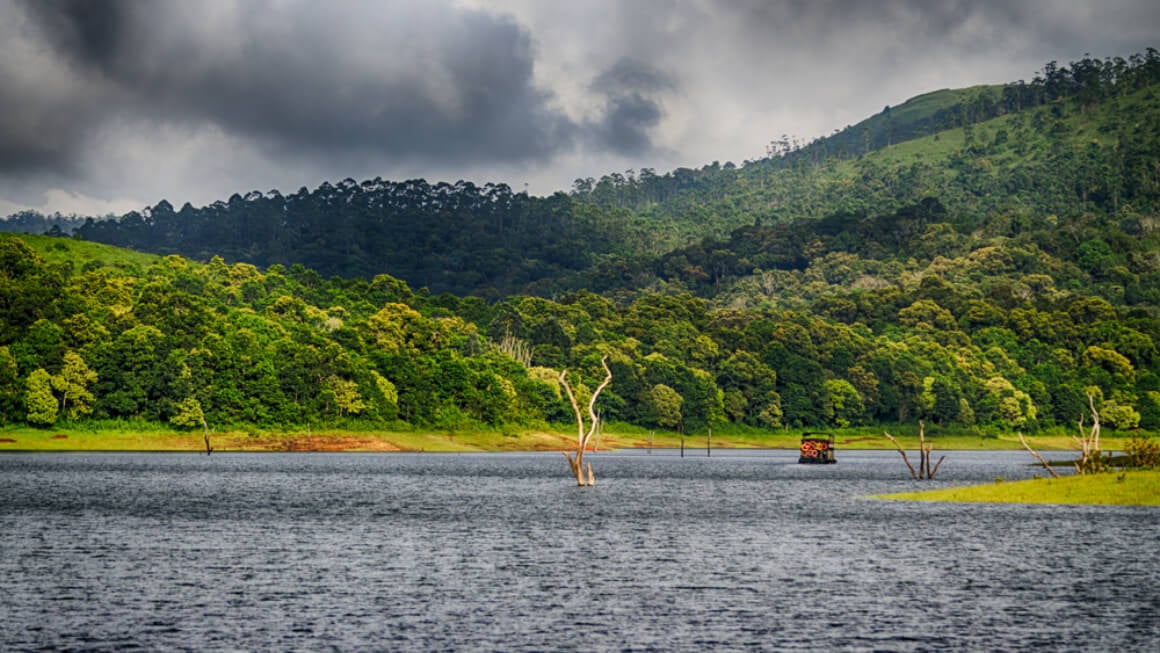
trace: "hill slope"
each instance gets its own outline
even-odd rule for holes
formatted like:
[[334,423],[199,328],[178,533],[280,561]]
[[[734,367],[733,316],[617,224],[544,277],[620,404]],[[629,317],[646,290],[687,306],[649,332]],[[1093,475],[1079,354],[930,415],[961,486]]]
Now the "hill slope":
[[[71,223],[81,238],[164,254],[177,253],[202,261],[216,255],[261,266],[302,264],[325,275],[363,276],[388,273],[431,291],[496,298],[515,293],[554,294],[583,287],[605,290],[630,289],[650,282],[652,259],[707,238],[724,238],[740,226],[826,219],[834,229],[842,220],[891,215],[934,199],[947,211],[946,221],[964,234],[980,228],[995,236],[1055,220],[1115,223],[1125,219],[1147,230],[1160,196],[1154,163],[1160,147],[1159,55],[1152,49],[1145,55],[1102,61],[1087,58],[1063,68],[1051,62],[1032,82],[937,91],[918,96],[823,139],[802,145],[785,139],[771,146],[771,157],[739,166],[716,164],[659,175],[650,169],[577,181],[572,194],[535,198],[500,185],[345,180],[290,194],[254,191],[200,208],[187,205],[176,211],[167,201],[121,218]],[[68,228],[64,219],[22,214],[3,225],[11,229]]]

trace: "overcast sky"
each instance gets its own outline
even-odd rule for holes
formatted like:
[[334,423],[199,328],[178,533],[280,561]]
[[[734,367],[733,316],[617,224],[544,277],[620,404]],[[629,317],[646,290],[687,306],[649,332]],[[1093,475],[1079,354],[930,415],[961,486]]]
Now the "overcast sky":
[[199,206],[250,190],[290,192],[345,178],[501,181],[539,195],[569,189],[573,179],[648,167],[662,173],[677,167],[757,159],[781,133],[812,140],[927,90],[1029,79],[1048,61],[1128,55],[1160,45],[1160,3],[1155,0],[930,1],[920,0],[569,0],[329,0],[215,0],[136,2],[89,0],[0,0],[0,216],[25,208],[86,214],[121,213],[167,200]]

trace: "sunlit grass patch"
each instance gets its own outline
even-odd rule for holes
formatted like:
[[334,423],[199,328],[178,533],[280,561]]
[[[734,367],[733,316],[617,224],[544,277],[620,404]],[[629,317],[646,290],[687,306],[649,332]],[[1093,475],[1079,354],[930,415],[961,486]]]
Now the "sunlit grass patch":
[[1059,478],[1041,478],[1011,482],[999,480],[992,484],[883,495],[874,498],[898,500],[961,502],[1076,504],[1129,505],[1160,505],[1160,471],[1127,471]]

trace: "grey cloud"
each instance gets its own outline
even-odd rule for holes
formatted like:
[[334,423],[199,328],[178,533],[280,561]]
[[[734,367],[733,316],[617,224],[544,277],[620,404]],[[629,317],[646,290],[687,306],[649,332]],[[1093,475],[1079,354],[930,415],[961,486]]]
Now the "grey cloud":
[[[544,161],[561,152],[591,146],[636,150],[649,147],[647,129],[661,119],[660,105],[643,93],[656,86],[644,68],[612,70],[607,80],[608,114],[598,127],[576,123],[552,105],[552,95],[533,81],[535,46],[528,31],[507,16],[427,2],[375,3],[303,3],[290,12],[274,12],[264,3],[243,3],[219,24],[199,25],[199,3],[173,5],[112,0],[38,2],[19,3],[40,41],[88,87],[88,95],[55,105],[47,96],[37,112],[57,118],[0,131],[0,160],[62,169],[104,121],[131,119],[198,126],[209,123],[254,142],[274,156],[297,155],[334,159],[355,156],[438,162],[442,165]],[[69,124],[57,142],[37,144],[36,139],[19,136]]]
[[926,0],[879,0],[872,2],[861,0],[793,0],[786,2],[766,2],[759,0],[747,0],[739,4],[741,8],[737,15],[747,24],[758,30],[776,29],[786,35],[795,34],[803,38],[814,39],[828,31],[839,32],[850,28],[871,29],[903,23],[911,27],[907,37],[925,41],[939,38],[957,29],[971,15],[982,14],[994,25],[1009,22],[1023,23],[1025,3],[1013,3],[1006,0],[953,0],[945,2],[930,2]]
[[638,60],[622,57],[611,67],[602,73],[593,81],[591,88],[596,91],[611,94],[653,92],[671,90],[676,87],[676,82],[666,73],[656,68]]
[[24,177],[54,171],[68,174],[75,172],[72,155],[84,135],[83,123],[90,112],[82,108],[61,106],[55,98],[47,98],[21,84],[0,82],[0,106],[12,107],[19,103],[22,110],[8,112],[0,122],[0,174]]
[[116,93],[100,71],[120,53],[129,39],[130,14],[121,3],[102,0],[21,0],[10,7],[0,7],[0,22],[8,24],[0,32],[0,105],[6,108],[0,123],[0,174],[21,180],[43,175],[59,180],[83,175],[77,154],[89,147],[98,127],[111,116],[117,115],[124,109],[123,94]]
[[101,67],[116,57],[129,41],[133,14],[130,6],[117,0],[20,0],[18,4],[41,25],[43,36],[63,54],[81,65]]
[[599,141],[618,154],[629,155],[646,153],[654,148],[648,131],[658,125],[663,115],[661,108],[657,102],[638,93],[633,93],[609,98],[607,105],[604,120],[594,126],[594,134]]
[[0,172],[8,182],[34,178],[56,184],[82,175],[78,156],[92,146],[93,137],[110,118],[132,112],[126,98],[103,73],[129,42],[130,13],[122,3],[102,1],[20,0],[0,3],[0,106],[5,107],[0,122]]
[[532,85],[532,51],[527,35],[513,23],[482,14],[467,13],[449,17],[437,39],[441,46],[412,55],[384,38],[381,56],[394,59],[396,68],[384,74],[372,66],[360,67],[331,52],[317,51],[302,54],[299,43],[263,40],[248,49],[245,61],[216,61],[168,84],[164,72],[177,66],[161,66],[159,78],[145,78],[145,86],[163,90],[165,104],[178,111],[184,106],[248,133],[259,134],[279,146],[324,151],[332,149],[368,149],[396,156],[468,161],[537,159],[568,145],[569,126],[563,117],[547,107],[548,96]]
[[1160,21],[1160,5],[1146,0],[1108,0],[1098,3],[1062,2],[1055,0],[951,0],[936,2],[923,0],[790,0],[781,3],[758,0],[738,0],[733,15],[752,41],[775,33],[778,39],[819,49],[844,47],[846,38],[856,34],[877,37],[880,44],[912,52],[925,48],[937,50],[958,50],[975,57],[991,52],[1032,51],[1039,57],[1047,49],[1058,49],[1065,57],[1081,58],[1084,51],[1075,52],[1077,42],[1107,42],[1109,51],[1090,53],[1099,57],[1121,54],[1125,42],[1135,41],[1138,48],[1154,40],[1155,29]]
[[611,67],[598,76],[591,85],[591,90],[606,97],[605,112],[600,121],[589,126],[592,137],[604,147],[622,155],[636,155],[650,152],[655,148],[649,131],[658,126],[665,114],[658,95],[675,89],[677,84],[669,75],[643,62],[627,58],[621,58]]
[[506,177],[505,181],[533,181],[549,192],[575,178],[629,165],[662,168],[757,155],[775,134],[819,135],[933,88],[1028,79],[1047,61],[1133,54],[1155,44],[1160,8],[1153,0],[1025,0],[781,0],[598,0],[567,4],[520,0],[209,0],[158,2],[123,0],[0,0],[0,203],[29,202],[54,188],[98,198],[154,198],[198,190],[201,198],[269,184],[310,183],[340,174]]

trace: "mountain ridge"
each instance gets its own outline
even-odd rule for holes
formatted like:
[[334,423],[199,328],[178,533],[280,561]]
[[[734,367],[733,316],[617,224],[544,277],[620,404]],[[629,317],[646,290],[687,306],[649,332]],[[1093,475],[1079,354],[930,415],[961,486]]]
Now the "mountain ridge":
[[[433,289],[493,296],[524,290],[549,277],[570,274],[608,255],[660,255],[705,237],[719,237],[756,219],[781,220],[863,210],[855,206],[817,201],[826,188],[811,188],[812,196],[795,187],[816,184],[821,167],[837,182],[847,182],[852,174],[874,177],[876,170],[848,169],[869,156],[896,145],[939,135],[951,140],[964,139],[958,151],[969,154],[979,145],[976,131],[989,131],[992,119],[1015,115],[1057,114],[1071,103],[1083,111],[1160,81],[1160,55],[1152,48],[1142,55],[1101,60],[1086,57],[1065,67],[1051,61],[1031,82],[937,90],[917,95],[834,134],[803,145],[785,138],[769,147],[769,157],[739,166],[713,164],[697,169],[677,168],[661,176],[649,168],[574,182],[569,204],[558,193],[540,198],[514,193],[505,184],[382,180],[323,182],[314,192],[303,188],[292,194],[251,192],[197,208],[188,204],[176,211],[163,199],[151,208],[129,213],[114,221],[19,213],[5,221],[8,230],[78,231],[82,237],[164,253],[178,252],[203,260],[216,254],[260,264],[301,262],[326,274],[365,275],[392,273]],[[254,205],[291,198],[316,204],[312,209],[328,210],[338,227],[356,231],[363,226],[399,229],[415,225],[412,210],[450,197],[456,206],[436,206],[429,217],[441,219],[454,218],[468,230],[487,231],[488,220],[507,218],[508,224],[533,224],[549,231],[566,226],[579,231],[583,241],[509,242],[484,237],[438,249],[408,247],[406,251],[434,257],[443,268],[469,275],[479,273],[481,283],[450,283],[417,270],[383,268],[364,260],[344,267],[335,257],[376,258],[347,242],[340,242],[337,252],[328,253],[324,235],[304,217],[291,237],[315,241],[302,243],[302,261],[283,251],[289,245],[274,232],[282,225],[269,214],[291,210],[285,205],[253,211]],[[349,197],[351,188],[369,195],[386,186],[387,192],[377,200],[385,204],[399,197],[398,189],[421,187],[413,205],[404,206],[397,224],[391,224],[392,216],[347,215],[337,203],[362,201],[365,197]],[[462,265],[475,256],[481,267],[533,268],[521,274],[497,275],[495,269],[474,270]],[[257,223],[266,233],[230,241],[229,226],[214,223],[233,223],[241,232]],[[513,215],[497,216],[493,205],[480,215],[480,198],[503,201]],[[184,224],[163,224],[170,214],[201,223],[193,233],[183,232]],[[486,252],[500,248],[526,249],[528,256],[506,255],[494,262]],[[579,252],[579,259],[554,265],[550,257]],[[422,239],[449,238],[436,224]],[[898,210],[899,204],[870,205],[872,211]],[[390,252],[377,252],[377,259],[394,262]]]
[[[639,268],[642,260],[659,257],[708,237],[719,239],[747,224],[891,213],[933,195],[959,220],[978,224],[1006,209],[1019,190],[1044,182],[1042,153],[1077,138],[1081,130],[1070,127],[1094,109],[1147,90],[1160,79],[1160,55],[1151,49],[1145,54],[1102,61],[1086,58],[1065,68],[1050,62],[1033,81],[926,92],[829,136],[803,145],[784,139],[770,149],[770,157],[738,166],[715,163],[696,170],[681,168],[659,175],[650,169],[577,180],[570,194],[533,197],[498,184],[347,179],[287,195],[252,191],[199,208],[187,204],[177,211],[166,201],[111,221],[20,213],[3,224],[7,229],[75,231],[81,238],[205,260],[213,256],[260,265],[303,263],[325,275],[360,276],[388,273],[438,293],[474,294],[493,299],[517,292],[550,295],[586,284],[601,265]],[[1069,213],[1067,189],[1032,199],[1049,213]],[[1017,169],[1027,180],[991,179],[970,162],[995,170]],[[1141,152],[1118,162],[1126,179],[1137,173]],[[1152,212],[1156,198],[1148,196],[1146,206],[1132,205],[1140,213]],[[1153,130],[1136,140],[1150,144],[1157,138]],[[1137,102],[1154,115],[1155,101]],[[1079,163],[1063,160],[1063,170],[1078,169]],[[1096,152],[1106,158],[1122,153]]]

